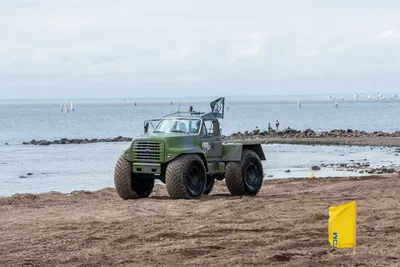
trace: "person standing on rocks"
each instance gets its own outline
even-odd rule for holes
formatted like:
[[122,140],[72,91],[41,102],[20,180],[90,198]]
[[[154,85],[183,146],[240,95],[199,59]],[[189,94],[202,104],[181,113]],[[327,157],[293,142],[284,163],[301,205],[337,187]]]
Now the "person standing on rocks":
[[269,122],[268,125],[268,131],[269,133],[272,129],[272,128]]
[[253,132],[256,134],[259,134],[260,130],[259,130],[258,126],[256,126]]
[[277,119],[275,124],[276,126],[276,127],[277,132],[279,128],[279,124],[280,124],[278,120]]

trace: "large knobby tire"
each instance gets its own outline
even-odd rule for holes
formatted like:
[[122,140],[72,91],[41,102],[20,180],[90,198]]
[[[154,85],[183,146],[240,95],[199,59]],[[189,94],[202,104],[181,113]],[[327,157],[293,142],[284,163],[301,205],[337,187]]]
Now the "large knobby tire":
[[149,197],[153,190],[154,184],[154,179],[136,178],[133,176],[132,167],[132,163],[131,163],[121,156],[118,161],[115,168],[114,173],[114,182],[117,192],[121,198],[125,200],[129,199],[133,199],[144,198]]
[[198,155],[194,154],[188,154],[186,155],[182,155],[172,161],[168,165],[166,169],[166,177],[165,179],[166,187],[170,197],[174,199],[185,199],[196,198],[200,197],[203,193],[205,189],[207,177],[206,169],[204,164],[202,160]]
[[207,181],[206,186],[204,192],[204,194],[208,195],[209,194],[210,194],[214,186],[215,180],[215,178],[213,177],[207,176]]
[[225,170],[225,181],[228,189],[232,196],[237,196],[244,195],[253,196],[257,195],[262,186],[263,182],[263,169],[261,161],[258,155],[254,151],[247,149],[243,149],[242,155],[241,162],[231,162],[227,163]]

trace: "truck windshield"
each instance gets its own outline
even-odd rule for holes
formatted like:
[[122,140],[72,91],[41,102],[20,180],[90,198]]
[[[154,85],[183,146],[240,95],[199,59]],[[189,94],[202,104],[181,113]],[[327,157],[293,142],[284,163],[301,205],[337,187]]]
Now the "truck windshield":
[[154,131],[154,133],[167,133],[176,132],[194,134],[198,134],[200,129],[201,124],[201,120],[199,119],[185,119],[176,118],[172,119],[165,119],[161,120],[159,124],[157,126]]

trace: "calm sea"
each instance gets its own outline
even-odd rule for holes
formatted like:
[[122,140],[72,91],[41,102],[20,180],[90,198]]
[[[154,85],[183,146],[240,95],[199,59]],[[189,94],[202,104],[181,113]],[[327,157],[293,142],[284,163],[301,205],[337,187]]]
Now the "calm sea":
[[[32,103],[0,103],[0,195],[8,195],[27,192],[34,193],[50,191],[69,192],[75,190],[94,190],[113,186],[113,170],[116,160],[129,143],[117,143],[77,145],[28,146],[20,144],[25,141],[45,139],[50,140],[64,138],[104,138],[121,136],[132,137],[143,133],[143,120],[154,119],[177,110],[186,111],[191,103],[198,111],[209,110],[209,101],[175,102],[171,105],[170,101],[136,101],[118,101],[114,100],[101,102],[73,101],[74,112],[66,113],[60,111],[60,102]],[[273,127],[275,120],[279,120],[281,129],[288,127],[300,130],[309,128],[319,131],[329,131],[333,129],[355,129],[369,131],[398,131],[398,115],[400,111],[400,100],[358,100],[338,101],[339,105],[336,109],[332,101],[301,100],[302,107],[298,108],[296,99],[270,100],[263,99],[243,101],[237,99],[230,101],[227,97],[225,117],[221,124],[224,136],[239,131],[251,130],[257,126],[262,130],[266,129],[269,121]],[[310,166],[321,163],[337,163],[367,158],[371,164],[397,164],[397,159],[389,148],[371,150],[370,148],[292,146],[288,145],[263,145],[268,161],[264,163],[265,173],[275,178],[290,177],[304,177],[310,173]],[[346,175],[354,175],[354,173],[338,172],[331,170],[321,170],[317,176]],[[290,173],[283,172],[290,168]],[[34,174],[27,176],[28,171]],[[17,178],[24,175],[27,178]]]

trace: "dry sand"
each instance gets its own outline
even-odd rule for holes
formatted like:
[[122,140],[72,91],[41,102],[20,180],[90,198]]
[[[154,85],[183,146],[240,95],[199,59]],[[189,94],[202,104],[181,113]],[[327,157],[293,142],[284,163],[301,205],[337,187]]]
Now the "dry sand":
[[[152,196],[147,199],[124,201],[118,197],[114,189],[105,189],[95,192],[74,192],[70,194],[52,193],[15,195],[8,198],[0,198],[0,266],[376,266],[400,266],[400,200],[400,179],[397,174],[382,176],[353,178],[299,179],[286,179],[266,181],[258,197],[230,197],[223,181],[218,183],[213,193],[198,200],[172,200],[168,196],[164,185],[158,185]],[[336,250],[330,247],[327,238],[328,206],[348,203],[354,199],[358,201],[358,211],[357,254],[353,257],[351,248]]]

